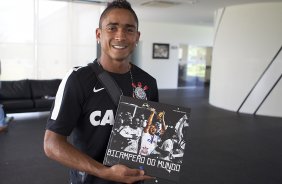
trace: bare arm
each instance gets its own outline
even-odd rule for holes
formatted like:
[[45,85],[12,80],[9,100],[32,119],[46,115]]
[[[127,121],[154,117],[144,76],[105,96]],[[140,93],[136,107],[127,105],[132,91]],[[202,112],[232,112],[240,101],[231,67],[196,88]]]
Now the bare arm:
[[93,159],[87,155],[81,152],[69,143],[68,142],[66,137],[58,134],[52,131],[46,130],[44,140],[44,150],[46,155],[50,158],[57,161],[66,166],[72,168],[89,173],[89,174],[94,175],[98,177],[113,181],[125,183],[133,183],[141,180],[152,179],[152,177],[144,175],[144,171],[139,170],[135,169],[131,169],[123,165],[115,165],[111,167],[107,167]]
[[144,132],[147,133],[148,132],[153,120],[154,115],[155,111],[155,109],[151,109],[151,113],[149,117],[145,128],[144,127]]
[[169,125],[166,125],[164,117],[165,113],[163,113],[162,120],[161,119],[162,124],[161,128],[162,127],[161,131],[162,135],[166,130],[168,126]]

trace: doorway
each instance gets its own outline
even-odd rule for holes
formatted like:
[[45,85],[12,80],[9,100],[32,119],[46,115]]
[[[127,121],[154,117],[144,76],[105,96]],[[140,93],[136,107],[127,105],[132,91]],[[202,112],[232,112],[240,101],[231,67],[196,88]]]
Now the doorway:
[[178,87],[202,87],[206,85],[209,85],[210,78],[210,74],[212,55],[212,47],[196,46],[184,44],[180,44],[179,49],[178,57],[179,61],[178,66]]

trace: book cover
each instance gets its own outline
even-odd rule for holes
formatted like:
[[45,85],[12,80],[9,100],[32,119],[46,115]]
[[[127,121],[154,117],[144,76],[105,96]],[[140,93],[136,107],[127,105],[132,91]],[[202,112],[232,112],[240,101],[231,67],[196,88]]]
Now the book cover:
[[172,105],[137,99],[129,97],[122,96],[117,110],[115,120],[109,141],[104,161],[104,165],[111,166],[117,164],[124,164],[131,168],[137,168],[144,169],[145,173],[149,175],[157,178],[155,182],[164,183],[178,183],[180,175],[181,166],[183,165],[183,157],[186,144],[190,117],[190,108],[181,107]]

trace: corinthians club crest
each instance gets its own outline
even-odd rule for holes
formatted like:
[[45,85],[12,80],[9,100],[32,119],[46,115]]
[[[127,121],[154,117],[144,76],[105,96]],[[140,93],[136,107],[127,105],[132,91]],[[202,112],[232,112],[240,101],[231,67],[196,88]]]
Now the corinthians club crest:
[[137,85],[134,83],[132,83],[133,91],[133,97],[138,99],[147,100],[146,92],[144,91],[148,90],[148,86],[146,85],[143,87],[142,88],[142,83],[140,82],[138,82]]

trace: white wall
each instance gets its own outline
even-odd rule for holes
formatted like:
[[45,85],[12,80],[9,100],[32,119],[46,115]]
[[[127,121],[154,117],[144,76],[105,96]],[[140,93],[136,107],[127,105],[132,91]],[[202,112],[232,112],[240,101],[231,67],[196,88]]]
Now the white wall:
[[[139,66],[156,78],[160,89],[169,88],[177,88],[178,72],[178,48],[180,44],[190,44],[200,46],[212,46],[213,40],[213,28],[209,27],[201,26],[193,26],[177,24],[171,24],[151,22],[144,22],[140,21],[140,27],[141,37],[140,39],[142,43],[141,50],[141,56],[138,62]],[[152,59],[152,47],[153,43],[166,43],[170,44],[170,54],[169,59]]]
[[282,45],[282,3],[258,3],[254,4],[232,6],[218,10],[216,20],[222,20],[217,22],[216,28],[217,32],[213,50],[213,57],[210,92],[210,103],[215,106],[233,111],[237,111],[243,113],[282,117],[282,79],[278,81],[282,73],[282,50],[274,61],[273,59],[278,52]]

